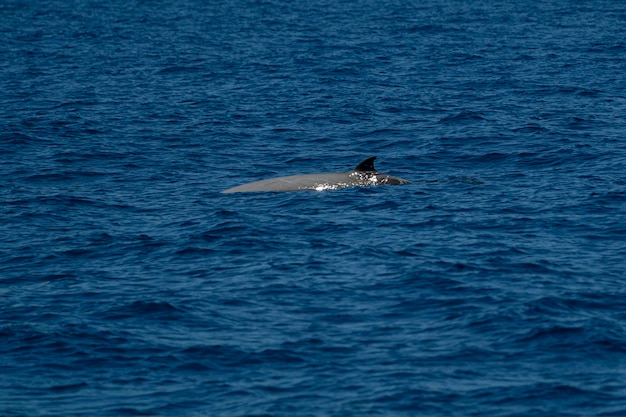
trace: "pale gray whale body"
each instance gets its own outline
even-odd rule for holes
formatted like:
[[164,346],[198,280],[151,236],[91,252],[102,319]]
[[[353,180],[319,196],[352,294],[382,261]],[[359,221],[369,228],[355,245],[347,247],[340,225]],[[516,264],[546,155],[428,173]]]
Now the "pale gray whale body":
[[326,173],[299,175],[281,177],[249,183],[225,190],[223,193],[254,192],[284,192],[289,191],[312,190],[318,191],[339,189],[349,187],[391,185],[408,184],[410,181],[400,178],[380,173],[374,168],[374,162],[376,155],[363,161],[352,171],[337,173]]

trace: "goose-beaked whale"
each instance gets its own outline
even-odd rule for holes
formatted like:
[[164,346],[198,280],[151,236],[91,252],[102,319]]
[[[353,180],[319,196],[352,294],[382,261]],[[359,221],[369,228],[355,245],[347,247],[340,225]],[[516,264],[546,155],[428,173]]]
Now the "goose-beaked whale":
[[225,190],[223,193],[254,192],[284,192],[289,191],[312,190],[318,191],[339,189],[349,187],[357,187],[407,184],[411,182],[401,178],[379,173],[374,167],[375,156],[366,159],[357,165],[355,169],[350,171],[337,173],[327,173],[311,174],[288,176],[258,181],[249,183]]

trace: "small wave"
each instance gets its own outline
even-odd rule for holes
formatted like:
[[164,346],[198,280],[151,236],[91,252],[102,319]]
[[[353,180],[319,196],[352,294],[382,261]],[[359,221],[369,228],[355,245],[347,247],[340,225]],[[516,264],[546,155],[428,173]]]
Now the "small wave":
[[159,319],[167,320],[172,319],[177,319],[183,317],[185,314],[184,310],[178,308],[168,302],[146,301],[138,300],[124,306],[112,308],[103,314],[110,320],[115,320],[140,317],[144,318],[148,316]]
[[438,124],[460,124],[477,121],[486,121],[485,115],[480,112],[470,111],[461,111],[461,112],[451,115],[445,117],[439,120]]
[[52,391],[55,393],[62,393],[64,394],[77,392],[85,388],[89,387],[89,384],[88,384],[84,382],[83,382],[78,383],[65,385],[60,385],[49,387],[48,390]]
[[546,128],[542,126],[535,124],[528,124],[522,127],[512,129],[513,133],[529,134],[533,135],[544,134],[550,131]]
[[171,74],[186,73],[190,73],[202,71],[206,71],[206,68],[199,66],[185,67],[187,66],[171,66],[173,67],[168,67],[157,71],[157,74]]

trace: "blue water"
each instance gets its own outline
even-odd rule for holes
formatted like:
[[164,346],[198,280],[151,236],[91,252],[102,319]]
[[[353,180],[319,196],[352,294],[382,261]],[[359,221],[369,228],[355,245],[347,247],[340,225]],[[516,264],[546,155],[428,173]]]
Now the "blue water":
[[[273,1],[24,1],[2,0],[0,14],[0,416],[626,416],[626,4],[616,1]],[[379,171],[411,180],[410,185],[317,192],[220,194],[229,187],[277,176],[348,170],[375,154]]]

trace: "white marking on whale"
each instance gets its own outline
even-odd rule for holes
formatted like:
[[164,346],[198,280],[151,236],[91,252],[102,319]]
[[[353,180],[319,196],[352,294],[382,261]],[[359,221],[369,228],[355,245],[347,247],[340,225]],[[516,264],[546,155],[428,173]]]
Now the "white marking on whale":
[[253,182],[225,190],[223,193],[254,192],[284,192],[289,191],[312,190],[319,191],[340,189],[350,187],[357,187],[407,184],[411,181],[389,175],[380,173],[374,168],[374,161],[377,156],[373,156],[364,160],[353,170],[347,172],[310,174],[289,176],[275,178]]

